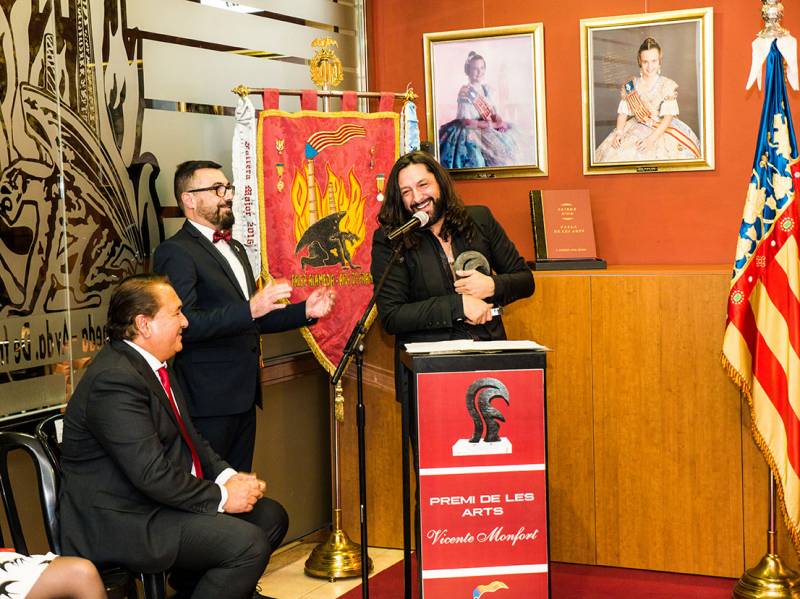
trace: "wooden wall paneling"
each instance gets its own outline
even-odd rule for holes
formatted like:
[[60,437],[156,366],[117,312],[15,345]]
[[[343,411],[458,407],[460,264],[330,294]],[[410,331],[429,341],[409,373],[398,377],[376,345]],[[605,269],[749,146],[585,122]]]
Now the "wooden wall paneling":
[[743,557],[741,446],[741,430],[738,394],[719,365],[728,274],[679,273],[636,276],[592,276],[592,327],[595,415],[597,550],[599,564],[723,576],[739,576]]
[[[325,394],[329,384],[327,374],[313,362],[309,362],[304,355],[292,368],[285,361],[262,376],[269,376],[272,383],[263,387],[264,409],[256,409],[257,426],[254,469],[267,483],[267,494],[283,504],[291,517],[287,541],[298,538],[325,525],[330,519],[330,465],[328,418],[328,408]],[[305,370],[308,374],[298,375]]]
[[[393,366],[393,337],[385,335],[376,321],[366,338],[364,388],[367,476],[368,541],[371,546],[402,548],[402,470],[401,441],[401,405],[395,400]],[[357,434],[355,414],[356,398],[355,366],[353,364],[344,378],[345,410],[345,422],[342,428],[341,438],[343,527],[354,542],[360,542]]]
[[537,274],[535,295],[531,298],[511,305],[504,316],[504,322],[510,339],[533,339],[554,350],[547,357],[548,471],[550,519],[550,546],[552,560],[595,564],[595,540],[593,428],[589,278],[584,276]]

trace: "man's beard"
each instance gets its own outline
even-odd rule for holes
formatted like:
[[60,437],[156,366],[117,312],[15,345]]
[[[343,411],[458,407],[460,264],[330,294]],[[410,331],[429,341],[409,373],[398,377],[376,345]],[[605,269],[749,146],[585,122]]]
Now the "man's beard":
[[223,230],[227,230],[231,229],[235,221],[235,217],[228,203],[228,210],[223,213],[221,208],[218,205],[202,211],[201,214],[208,222],[218,229]]
[[444,214],[444,203],[440,196],[439,198],[431,198],[433,207],[429,220],[426,226],[430,227],[436,223],[441,220]]

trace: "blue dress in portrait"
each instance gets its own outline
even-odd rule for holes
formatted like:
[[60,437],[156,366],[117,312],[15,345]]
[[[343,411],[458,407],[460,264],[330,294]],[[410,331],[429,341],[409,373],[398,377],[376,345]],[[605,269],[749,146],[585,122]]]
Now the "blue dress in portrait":
[[[486,84],[469,84],[461,88],[458,95],[456,118],[442,125],[439,129],[439,155],[440,163],[447,168],[457,168],[461,169],[506,166],[514,166],[522,163],[520,152],[521,145],[518,132],[510,123],[503,123],[501,129],[494,126],[500,119],[490,97],[490,90]],[[477,126],[476,123],[486,123],[486,127]]]

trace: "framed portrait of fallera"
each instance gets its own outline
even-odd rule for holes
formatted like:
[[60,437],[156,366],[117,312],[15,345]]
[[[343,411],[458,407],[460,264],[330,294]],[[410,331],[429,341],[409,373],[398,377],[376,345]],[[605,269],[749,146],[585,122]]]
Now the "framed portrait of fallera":
[[584,174],[593,174],[709,170],[714,169],[713,26],[712,8],[695,9],[580,20],[581,34]]
[[547,174],[547,157],[543,41],[543,27],[541,23],[424,34],[424,46],[427,128],[428,138],[434,146],[437,158],[457,178],[484,178],[530,176],[543,176]]

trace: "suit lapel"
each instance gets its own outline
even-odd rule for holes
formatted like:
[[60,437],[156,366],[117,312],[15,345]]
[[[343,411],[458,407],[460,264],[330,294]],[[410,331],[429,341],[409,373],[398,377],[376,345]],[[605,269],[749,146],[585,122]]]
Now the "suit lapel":
[[[246,300],[250,299],[244,297],[240,285],[227,260],[202,233],[187,220],[184,224],[183,228],[185,232],[193,238],[199,246],[211,256],[218,264],[239,295]],[[248,280],[248,288],[250,284]]]
[[[138,372],[142,379],[150,390],[159,400],[180,433],[180,429],[171,403],[162,384],[144,358],[132,348],[122,341],[112,341],[112,345],[126,357],[134,369]],[[174,374],[168,367],[168,373],[170,377],[170,386],[174,387],[176,379]],[[180,406],[181,414],[187,414],[185,406]],[[174,389],[172,394],[175,395]]]
[[251,298],[255,291],[255,280],[249,260],[246,255],[246,251],[240,242],[232,238],[230,246],[234,254],[237,258],[244,269],[248,292],[248,293]]

